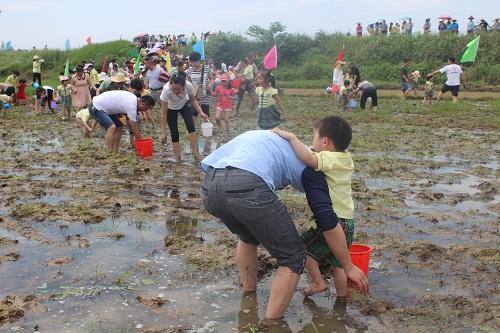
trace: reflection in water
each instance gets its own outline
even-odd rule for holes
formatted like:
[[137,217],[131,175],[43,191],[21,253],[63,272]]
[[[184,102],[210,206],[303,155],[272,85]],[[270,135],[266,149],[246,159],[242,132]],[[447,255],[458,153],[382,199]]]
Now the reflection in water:
[[305,325],[302,330],[298,331],[301,333],[331,333],[335,332],[342,333],[347,332],[345,323],[346,319],[346,304],[345,299],[337,298],[332,312],[325,310],[317,306],[310,298],[306,297],[303,302],[306,307],[313,313],[312,322]]

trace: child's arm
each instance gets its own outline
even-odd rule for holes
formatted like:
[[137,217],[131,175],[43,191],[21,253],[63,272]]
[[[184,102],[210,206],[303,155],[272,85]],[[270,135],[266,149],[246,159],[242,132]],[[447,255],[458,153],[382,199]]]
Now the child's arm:
[[285,111],[281,102],[281,100],[277,94],[276,94],[272,96],[275,101],[275,102],[278,107],[278,108],[282,114],[282,119],[285,120],[286,120],[286,115]]
[[271,130],[289,142],[299,159],[307,165],[316,169],[317,169],[318,165],[318,160],[316,156],[312,154],[302,142],[297,138],[295,134],[282,130],[278,128]]

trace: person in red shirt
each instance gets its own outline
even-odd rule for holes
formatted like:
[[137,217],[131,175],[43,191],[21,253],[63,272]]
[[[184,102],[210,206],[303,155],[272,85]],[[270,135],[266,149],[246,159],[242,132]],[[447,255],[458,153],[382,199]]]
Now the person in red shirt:
[[220,130],[221,128],[221,115],[224,115],[225,128],[225,132],[226,136],[229,136],[230,122],[230,113],[232,112],[232,108],[233,104],[232,97],[237,94],[237,89],[233,88],[231,83],[227,74],[223,74],[220,78],[221,83],[217,86],[214,93],[218,98],[216,114],[216,122]]
[[19,82],[17,89],[16,98],[17,104],[24,104],[27,100],[26,90],[27,86],[27,80],[23,79],[20,79]]

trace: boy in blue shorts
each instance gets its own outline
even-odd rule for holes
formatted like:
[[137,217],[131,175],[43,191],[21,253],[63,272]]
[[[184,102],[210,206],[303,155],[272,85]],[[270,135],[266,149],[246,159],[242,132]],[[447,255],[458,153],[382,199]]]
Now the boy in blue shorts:
[[[272,130],[285,139],[289,141],[298,157],[307,165],[325,174],[334,211],[345,233],[348,247],[351,245],[354,233],[353,214],[354,206],[352,198],[351,182],[354,165],[350,153],[346,150],[352,138],[352,130],[350,124],[341,117],[331,116],[319,120],[315,125],[312,147],[315,151],[311,152],[294,134],[278,129]],[[327,284],[320,271],[320,266],[332,269],[337,297],[347,297],[347,277],[339,262],[334,256],[324,238],[322,231],[316,227],[312,227],[303,233],[302,237],[306,244],[307,252],[306,267],[311,277],[311,285],[303,290],[306,295],[310,295],[327,290]]]

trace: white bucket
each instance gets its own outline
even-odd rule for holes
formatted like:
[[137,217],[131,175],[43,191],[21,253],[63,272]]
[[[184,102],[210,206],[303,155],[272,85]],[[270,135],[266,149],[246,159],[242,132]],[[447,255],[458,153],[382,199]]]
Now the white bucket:
[[210,122],[204,122],[201,124],[201,128],[202,136],[205,137],[211,137],[213,134],[213,124]]

